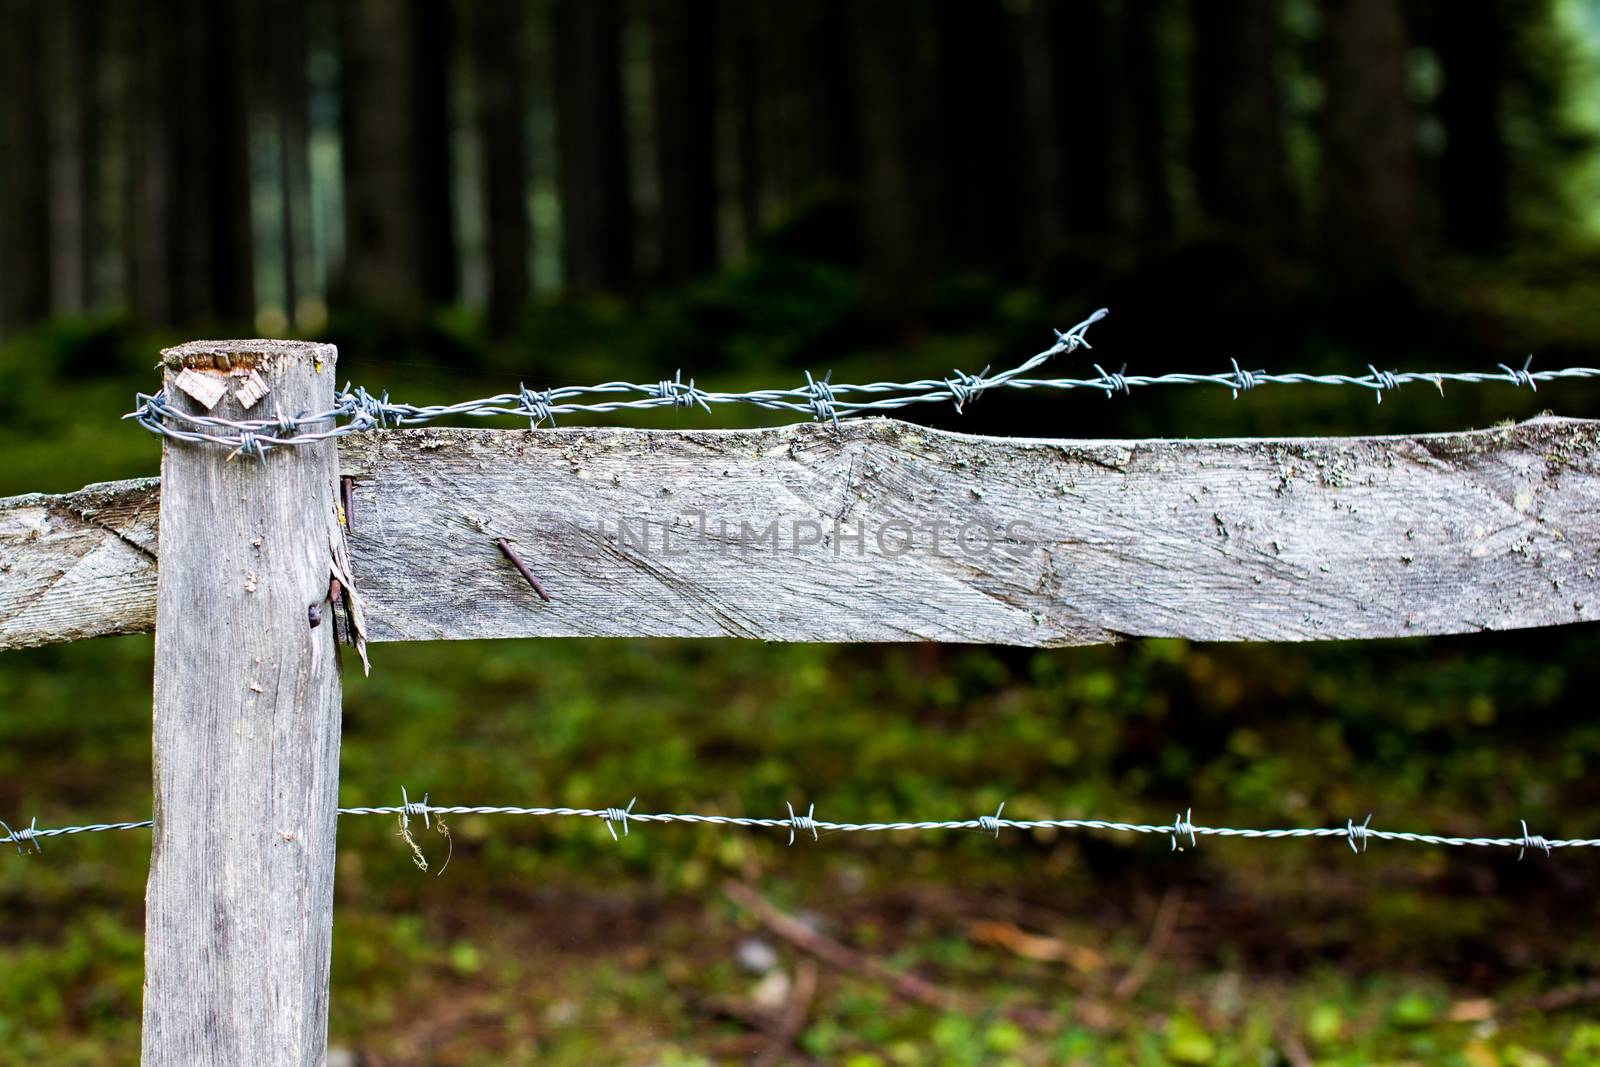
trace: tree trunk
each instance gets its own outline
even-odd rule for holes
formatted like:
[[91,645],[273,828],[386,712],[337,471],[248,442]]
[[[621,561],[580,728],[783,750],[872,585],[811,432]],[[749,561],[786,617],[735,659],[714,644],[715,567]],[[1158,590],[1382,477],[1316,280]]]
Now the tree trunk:
[[559,172],[563,227],[563,257],[566,291],[573,293],[620,292],[632,286],[634,265],[634,221],[630,194],[622,104],[620,39],[623,25],[620,0],[557,0],[553,27],[557,85]]
[[1144,241],[1155,241],[1169,236],[1173,225],[1173,210],[1168,171],[1167,126],[1159,74],[1165,65],[1159,50],[1158,27],[1163,28],[1169,13],[1166,4],[1148,0],[1140,5],[1124,5],[1118,16],[1117,40],[1122,60],[1119,68],[1116,97],[1122,99],[1121,132],[1126,139],[1127,195],[1123,208],[1129,230]]
[[[1059,180],[1050,191],[1068,237],[1100,237],[1110,231],[1110,193],[1115,156],[1114,121],[1116,112],[1108,54],[1116,53],[1104,4],[1099,0],[1081,0],[1042,6],[1046,24],[1033,50],[1046,52],[1038,61],[1050,70],[1051,126],[1029,138],[1029,151],[1060,157],[1051,170],[1059,170]],[[1138,76],[1142,83],[1150,79],[1148,74]]]
[[724,6],[730,23],[732,43],[732,75],[735,116],[735,149],[740,227],[746,250],[754,247],[764,229],[763,205],[768,179],[762,143],[766,81],[760,76],[763,59],[761,24],[767,13],[766,7],[751,0],[732,0]]
[[173,184],[172,203],[176,209],[173,257],[175,303],[174,322],[216,322],[254,324],[252,211],[249,157],[249,130],[240,0],[185,0],[179,5],[176,65],[162,74],[178,84],[176,155],[168,175]]
[[50,164],[49,95],[45,90],[44,6],[32,0],[5,0],[0,12],[0,74],[6,89],[0,103],[4,142],[0,147],[0,216],[5,225],[0,235],[0,277],[3,281],[3,304],[0,321],[13,328],[45,319],[50,311],[52,260],[50,197]]
[[411,169],[410,129],[405,113],[394,102],[408,100],[411,83],[410,27],[405,8],[392,0],[348,0],[336,6],[340,17],[342,158],[344,176],[345,254],[341,280],[351,299],[366,306],[384,309],[415,308],[425,297],[417,214],[416,176]]
[[1324,236],[1328,252],[1336,265],[1363,270],[1401,267],[1412,257],[1416,242],[1416,159],[1412,112],[1406,89],[1405,58],[1409,37],[1402,6],[1390,0],[1323,0],[1325,101],[1323,119]]
[[[1065,240],[1068,203],[1063,188],[1067,171],[1066,153],[1057,135],[1063,127],[1057,97],[1057,80],[1066,76],[1058,68],[1052,31],[1061,14],[1055,4],[1028,3],[1017,22],[1020,63],[1020,103],[1025,141],[1026,216],[1028,221],[1028,251],[1035,263],[1043,260]],[[1082,54],[1095,55],[1092,49]]]
[[271,79],[273,108],[278,146],[282,212],[280,231],[285,315],[295,325],[300,299],[315,286],[312,255],[311,188],[309,162],[309,134],[310,112],[308,63],[310,34],[307,0],[278,0],[266,16],[266,39],[273,42],[265,73]]
[[79,181],[81,232],[81,286],[85,310],[93,310],[102,304],[104,296],[99,267],[107,213],[103,202],[101,184],[105,170],[103,159],[105,152],[106,106],[102,91],[108,57],[105,24],[108,17],[107,6],[100,0],[79,0],[79,35],[75,52],[83,84],[80,117],[77,131],[81,172]]
[[913,310],[925,300],[935,243],[925,200],[929,178],[936,172],[919,112],[922,84],[916,39],[925,9],[892,0],[860,0],[852,6],[855,63],[861,95],[858,119],[863,168],[861,191],[863,227],[864,301],[875,313],[891,316]]
[[1194,100],[1191,156],[1197,193],[1204,211],[1250,241],[1267,246],[1279,245],[1289,228],[1291,200],[1284,152],[1280,95],[1274,67],[1280,13],[1278,0],[1191,0],[1194,41]]
[[529,175],[528,150],[527,27],[521,5],[503,0],[475,0],[471,10],[478,128],[483,148],[482,172],[489,273],[489,323],[494,333],[503,335],[530,294],[531,230],[528,205]]
[[1507,75],[1509,31],[1504,4],[1496,0],[1453,0],[1432,10],[1437,55],[1443,68],[1444,82],[1437,109],[1446,137],[1441,167],[1446,178],[1440,183],[1445,237],[1454,247],[1489,254],[1504,247],[1510,231],[1509,159],[1500,124],[1501,90]]
[[351,0],[336,5],[339,14],[345,221],[345,258],[342,281],[348,296],[359,304],[397,314],[415,314],[419,305],[454,298],[457,277],[449,183],[448,131],[445,120],[443,26],[431,24],[444,18],[428,0]]
[[818,135],[818,152],[822,175],[833,183],[844,186],[852,185],[860,175],[861,147],[852,123],[844,117],[855,114],[860,104],[857,73],[852,55],[849,0],[820,0],[814,53],[810,67],[809,91],[813,92],[812,124]]
[[714,269],[717,258],[716,216],[718,204],[715,169],[715,11],[702,0],[654,0],[651,9],[652,59],[655,97],[656,155],[661,202],[661,272],[665,280],[676,282]]
[[953,255],[962,262],[992,264],[1011,258],[1021,233],[1022,182],[1017,117],[1022,99],[1012,48],[1011,14],[996,0],[940,0],[936,10],[940,49],[939,112],[941,167],[920,174],[925,183],[942,175],[943,219]]
[[441,0],[409,0],[411,63],[412,80],[410,102],[412,161],[417,178],[417,199],[413,208],[418,214],[424,294],[432,304],[446,304],[459,298],[460,272],[456,241],[452,172],[449,60],[452,54],[452,7]]
[[126,286],[133,317],[147,325],[172,324],[176,317],[176,296],[174,290],[174,230],[176,223],[173,170],[176,157],[177,91],[175,80],[167,76],[176,58],[176,11],[165,5],[152,5],[138,17],[127,17],[120,25],[129,59],[129,118],[126,126],[127,148]]
[[97,75],[87,43],[94,19],[85,0],[68,0],[45,8],[45,38],[48,92],[34,105],[46,109],[50,143],[48,192],[51,257],[49,275],[51,310],[57,314],[81,314],[90,307],[88,256],[91,252],[89,234],[92,223],[89,164],[94,152],[87,140]]
[[[213,231],[218,221],[215,203],[218,182],[230,177],[227,163],[214,175],[207,164],[212,61],[208,58],[212,17],[200,7],[205,0],[176,0],[175,62],[158,76],[172,80],[176,108],[172,163],[166,174],[173,184],[171,238],[174,305],[171,324],[210,321],[216,317],[210,255]],[[227,82],[235,71],[228,69],[221,76]]]
[[759,40],[753,55],[765,105],[761,113],[761,142],[766,155],[770,197],[785,218],[793,218],[793,207],[802,201],[813,175],[812,152],[809,124],[812,102],[806,98],[809,81],[802,73],[815,61],[807,53],[811,27],[823,12],[817,8],[779,0],[760,0]]

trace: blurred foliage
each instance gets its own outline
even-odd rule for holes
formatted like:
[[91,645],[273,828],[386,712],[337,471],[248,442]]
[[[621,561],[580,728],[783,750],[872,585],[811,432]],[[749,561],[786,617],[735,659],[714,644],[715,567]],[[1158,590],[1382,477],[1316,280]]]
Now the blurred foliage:
[[[615,843],[599,824],[465,817],[419,839],[433,866],[422,875],[386,819],[345,820],[336,895],[333,1040],[371,1063],[721,1064],[749,1057],[749,1031],[707,1007],[719,998],[753,999],[765,981],[740,969],[734,947],[760,933],[717,892],[722,878],[745,878],[834,936],[976,998],[983,1011],[951,1016],[898,1004],[870,980],[828,972],[798,1046],[817,1062],[857,1064],[1203,1064],[1429,1062],[1512,1067],[1596,1061],[1600,1030],[1536,998],[1590,981],[1600,968],[1592,852],[1528,857],[1378,845],[1355,857],[1342,841],[1206,842],[1174,855],[1165,840],[1059,835],[835,836],[786,848],[783,836],[649,825]],[[1600,725],[1585,694],[1600,684],[1600,629],[1351,644],[1244,646],[1155,641],[1073,650],[589,640],[378,646],[372,677],[346,676],[343,801],[394,804],[402,784],[441,803],[559,804],[752,813],[815,800],[819,816],[860,819],[976,817],[1005,801],[1007,814],[1165,820],[1192,805],[1196,822],[1250,826],[1338,824],[1374,812],[1374,826],[1470,833],[1600,836]],[[513,342],[490,343],[471,313],[447,310],[418,328],[336,317],[328,329],[346,352],[340,374],[408,398],[433,399],[528,383],[650,376],[677,366],[734,387],[798,379],[800,367],[878,378],[1020,359],[1098,302],[1114,307],[1090,358],[1152,369],[1258,362],[1294,368],[1495,364],[1533,347],[1544,365],[1593,359],[1600,336],[1592,253],[1533,255],[1496,267],[1442,264],[1426,286],[1375,287],[1355,306],[1221,245],[1196,245],[1054,293],[977,276],[947,280],[940,318],[910,335],[856,317],[856,277],[840,267],[776,254],[637,306],[593,300],[531,309]],[[40,857],[0,859],[0,1063],[128,1063],[139,1023],[141,897],[149,839],[129,832],[48,840]],[[150,638],[133,637],[5,654],[0,667],[0,813],[53,825],[148,812]],[[1232,402],[1224,389],[1134,396],[987,396],[965,420],[930,408],[928,422],[990,432],[1208,434],[1461,428],[1540,410],[1595,414],[1595,391],[1567,384],[1545,390],[1405,390],[1376,405],[1365,391],[1262,389]],[[15,342],[0,359],[0,493],[54,490],[156,470],[158,443],[114,416],[151,383],[158,338],[99,321],[57,323]],[[972,935],[975,919],[1002,919],[1070,948],[1078,966],[1022,958]],[[1130,1000],[1113,992],[1146,948],[1158,902],[1169,892],[1182,898],[1178,931]],[[705,424],[703,412],[640,415],[640,425]],[[718,424],[769,415],[719,410]]]

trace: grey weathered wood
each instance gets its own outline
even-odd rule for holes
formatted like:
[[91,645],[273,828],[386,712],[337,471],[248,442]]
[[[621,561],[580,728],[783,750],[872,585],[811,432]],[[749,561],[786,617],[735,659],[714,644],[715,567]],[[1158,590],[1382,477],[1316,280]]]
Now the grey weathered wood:
[[[1591,619],[1600,609],[1600,423],[1544,419],[1502,429],[1438,436],[1295,440],[1093,441],[985,439],[885,421],[753,431],[427,430],[370,434],[347,442],[340,459],[357,484],[352,553],[374,640],[584,635],[733,636],[786,641],[927,640],[1042,645],[1096,644],[1129,635],[1251,640],[1381,637],[1549,625]],[[892,521],[970,523],[995,535],[992,549],[971,554],[919,534],[915,550],[896,558],[881,552],[874,533]],[[495,536],[507,536],[556,600],[544,605],[497,553]],[[730,545],[721,530],[762,529],[775,519],[783,536],[778,550]],[[828,542],[793,548],[794,524],[816,523]],[[836,518],[847,532],[867,531],[863,551],[832,536]],[[638,532],[650,520],[648,545],[628,544],[617,523]]]
[[[155,822],[147,901],[143,1063],[149,1065],[323,1064],[325,1058],[340,730],[340,683],[327,600],[331,536],[337,536],[337,455],[332,443],[281,451],[265,463],[227,460],[227,450],[179,443],[163,450],[153,723]],[[243,417],[234,393],[254,368],[273,391],[266,400],[290,411],[327,409],[331,401],[335,354],[331,346],[268,342],[196,342],[165,353],[167,382],[184,366],[224,379],[230,390],[212,414]],[[168,390],[175,405],[193,403],[177,390]],[[312,629],[308,609],[314,608],[325,621]]]
[[[1123,635],[1177,635],[1211,640],[1377,637],[1523,627],[1592,620],[1600,606],[1600,422],[1547,418],[1491,430],[1427,436],[1280,440],[1058,441],[977,438],[878,420],[755,431],[487,430],[389,431],[344,439],[341,462],[357,479],[351,553],[373,640],[560,635],[736,635],[778,640],[947,640],[1048,645],[1112,640]],[[849,531],[893,519],[1032,523],[1035,533],[973,559],[949,547],[886,559],[869,536],[864,557],[825,543],[790,552],[792,523],[842,515]],[[0,611],[0,645],[64,639],[93,632],[72,599],[46,591],[17,627]],[[716,524],[781,522],[784,551],[747,550],[685,538],[695,508]],[[505,534],[556,599],[541,603],[492,543]],[[138,619],[139,576],[102,578],[109,597]],[[51,541],[20,543],[30,574],[53,573]],[[648,550],[617,538],[620,518],[638,540],[642,520],[651,521]],[[41,508],[35,497],[0,501],[0,531],[15,507]],[[23,601],[0,573],[0,605]],[[149,488],[124,482],[130,508]],[[677,524],[668,547],[661,550],[662,522]]]
[[0,648],[21,647],[107,635],[149,631],[155,624],[158,478],[96,484],[66,495],[29,494],[0,500]]

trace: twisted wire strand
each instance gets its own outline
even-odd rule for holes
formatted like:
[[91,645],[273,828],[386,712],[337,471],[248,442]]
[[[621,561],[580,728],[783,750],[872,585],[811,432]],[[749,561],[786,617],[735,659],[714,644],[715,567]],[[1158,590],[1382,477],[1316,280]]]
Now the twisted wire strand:
[[1444,384],[1504,383],[1536,390],[1540,382],[1600,377],[1600,368],[1577,367],[1532,371],[1531,355],[1520,369],[1503,364],[1495,371],[1419,372],[1383,371],[1369,365],[1367,374],[1270,373],[1241,367],[1235,359],[1229,372],[1144,375],[1110,372],[1095,364],[1096,377],[1029,377],[1031,373],[1055,356],[1090,347],[1086,331],[1109,314],[1103,307],[1066,332],[1057,331],[1057,342],[1014,367],[990,375],[988,368],[975,375],[956,370],[947,378],[926,378],[905,382],[833,383],[828,375],[816,379],[807,371],[805,385],[738,392],[705,391],[678,375],[651,383],[616,381],[533,390],[523,385],[518,391],[448,404],[420,405],[398,402],[347,384],[329,410],[270,418],[237,420],[182,412],[172,408],[163,392],[136,395],[136,409],[125,416],[154,433],[178,440],[227,446],[248,457],[261,458],[272,448],[309,444],[367,430],[425,425],[442,419],[507,417],[527,419],[532,429],[569,414],[697,407],[709,412],[712,404],[744,404],[838,424],[842,418],[893,411],[922,403],[949,402],[960,412],[990,389],[1099,391],[1108,397],[1157,386],[1214,385],[1229,389],[1233,396],[1265,384],[1352,386],[1371,389],[1380,404],[1384,393],[1415,382],[1432,385],[1442,393]]
[[[1004,805],[994,814],[967,819],[876,822],[836,822],[814,817],[814,806],[801,815],[791,804],[787,815],[771,817],[686,813],[655,813],[634,811],[632,800],[626,808],[539,807],[430,804],[427,799],[413,803],[404,794],[399,805],[340,807],[339,816],[392,816],[402,819],[463,815],[491,815],[602,820],[616,840],[618,824],[626,836],[632,824],[684,824],[788,831],[790,844],[804,834],[818,840],[821,834],[956,831],[977,831],[999,837],[999,830],[1073,830],[1169,837],[1173,851],[1196,846],[1199,836],[1268,840],[1316,838],[1343,838],[1353,851],[1364,851],[1371,840],[1451,847],[1517,848],[1521,859],[1530,848],[1546,853],[1565,848],[1600,848],[1600,838],[1548,839],[1531,833],[1524,820],[1518,837],[1458,836],[1371,828],[1371,816],[1359,823],[1352,819],[1343,826],[1270,829],[1221,827],[1193,824],[1189,811],[1177,816],[1172,823],[1142,823],[1089,819],[1012,819],[1002,817]],[[0,844],[14,844],[21,853],[28,844],[38,851],[38,839],[74,834],[151,828],[151,820],[62,827],[13,829],[1,821]]]

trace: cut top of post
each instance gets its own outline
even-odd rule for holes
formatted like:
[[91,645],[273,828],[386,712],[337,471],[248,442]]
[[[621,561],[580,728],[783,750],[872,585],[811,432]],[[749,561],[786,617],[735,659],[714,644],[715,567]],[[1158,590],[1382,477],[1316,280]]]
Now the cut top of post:
[[313,342],[255,339],[190,342],[161,352],[165,381],[161,393],[144,398],[146,405],[137,415],[141,423],[167,436],[192,442],[234,446],[230,458],[240,454],[261,459],[267,450],[300,438],[296,443],[336,436],[333,373],[338,356],[335,346]]
[[319,372],[336,364],[338,348],[331,344],[293,340],[259,339],[239,339],[235,340],[196,340],[162,350],[162,365],[174,371],[183,369],[246,370],[274,371],[287,361],[296,360],[310,364]]

